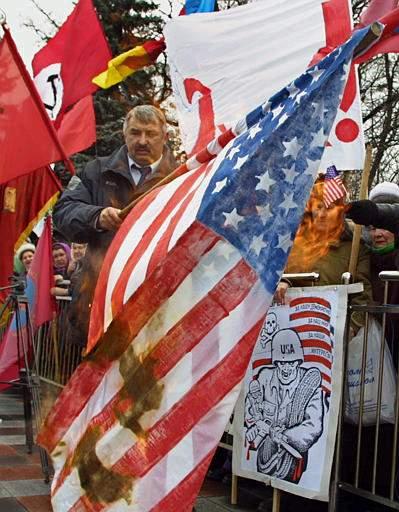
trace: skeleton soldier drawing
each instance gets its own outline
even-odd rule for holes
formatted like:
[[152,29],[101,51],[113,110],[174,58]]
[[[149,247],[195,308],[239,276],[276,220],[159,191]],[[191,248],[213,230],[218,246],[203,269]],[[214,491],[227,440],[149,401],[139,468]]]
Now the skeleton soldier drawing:
[[250,383],[249,391],[246,397],[245,408],[246,437],[252,448],[257,450],[257,468],[259,472],[295,483],[298,483],[307,465],[308,451],[320,437],[323,431],[323,400],[321,384],[322,380],[320,371],[316,368],[303,368],[304,356],[300,338],[294,329],[282,329],[275,334],[272,340],[271,351],[273,368],[264,368],[258,373],[258,378]]

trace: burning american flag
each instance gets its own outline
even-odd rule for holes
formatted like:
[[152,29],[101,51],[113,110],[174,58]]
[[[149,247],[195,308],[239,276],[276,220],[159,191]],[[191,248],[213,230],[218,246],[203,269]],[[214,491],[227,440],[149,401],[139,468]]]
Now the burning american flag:
[[170,183],[153,191],[134,208],[118,232],[106,257],[96,292],[92,329],[94,350],[78,368],[48,417],[39,436],[40,443],[51,453],[55,471],[52,487],[52,504],[55,511],[191,511],[218,442],[234,406],[249,359],[282,272],[315,177],[339,103],[348,63],[363,33],[359,32],[350,40],[246,117],[231,132],[238,135],[223,148],[214,143],[216,158],[180,176]]

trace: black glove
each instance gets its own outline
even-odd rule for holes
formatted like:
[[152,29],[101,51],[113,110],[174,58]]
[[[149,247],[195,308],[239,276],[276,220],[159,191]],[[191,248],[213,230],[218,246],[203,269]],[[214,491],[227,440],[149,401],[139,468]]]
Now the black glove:
[[346,214],[347,217],[353,220],[356,224],[367,225],[371,225],[377,222],[379,217],[379,213],[377,205],[373,201],[369,200],[357,200],[359,201],[354,201],[349,204],[349,209]]

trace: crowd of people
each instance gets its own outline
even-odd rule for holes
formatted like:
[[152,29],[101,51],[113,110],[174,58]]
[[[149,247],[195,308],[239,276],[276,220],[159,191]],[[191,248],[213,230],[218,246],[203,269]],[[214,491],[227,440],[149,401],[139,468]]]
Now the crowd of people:
[[[167,126],[164,114],[156,107],[146,105],[135,107],[127,114],[123,127],[124,144],[108,157],[99,157],[88,163],[61,196],[54,208],[53,217],[57,239],[52,245],[54,285],[50,292],[56,296],[70,296],[71,300],[66,329],[68,342],[85,347],[91,305],[98,275],[106,252],[123,219],[122,210],[170,174],[178,166],[167,144]],[[319,276],[318,285],[330,285],[341,284],[342,274],[348,270],[352,247],[354,222],[364,226],[353,281],[363,283],[363,291],[352,298],[352,304],[381,304],[384,300],[383,284],[378,276],[383,270],[399,270],[399,186],[395,183],[386,182],[378,184],[370,191],[369,199],[348,203],[347,198],[340,199],[327,208],[324,203],[324,178],[320,177],[315,183],[285,269],[285,273],[317,272]],[[20,247],[15,256],[15,270],[24,278],[30,267],[35,251],[35,245],[28,241]],[[397,367],[399,354],[395,341],[399,332],[399,321],[396,315],[388,315],[386,335]],[[276,291],[275,301],[284,303],[286,291],[291,286],[306,286],[305,282],[282,279]],[[349,338],[353,337],[365,323],[365,314],[358,312],[351,315],[349,323]],[[393,282],[389,288],[388,303],[399,304],[399,282]]]

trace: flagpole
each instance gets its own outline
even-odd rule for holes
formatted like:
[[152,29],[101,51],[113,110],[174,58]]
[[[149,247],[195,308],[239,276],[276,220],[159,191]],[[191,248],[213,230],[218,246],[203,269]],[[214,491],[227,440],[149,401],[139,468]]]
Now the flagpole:
[[130,212],[136,205],[139,201],[149,194],[154,190],[172,181],[178,177],[184,174],[190,170],[184,163],[178,167],[171,173],[151,187],[150,189],[146,191],[141,195],[126,206],[119,214],[120,218],[125,219]]
[[67,156],[61,142],[59,141],[57,133],[46,111],[41,98],[24,64],[12,37],[9,29],[7,25],[5,16],[0,18],[0,23],[4,31],[4,35],[12,51],[16,63],[23,79],[25,83],[36,103],[43,120],[45,123],[50,133],[57,148],[62,156],[64,162],[70,173],[74,176],[75,172],[73,164]]
[[59,189],[60,192],[62,192],[62,186],[59,180],[49,165],[46,166],[47,170],[47,173],[55,184],[56,184]]
[[[362,227],[356,224],[354,228],[350,258],[348,270],[353,278],[354,278],[356,271],[360,247],[361,231]],[[372,161],[372,149],[370,144],[366,144],[366,154],[364,168],[362,175],[360,190],[359,199],[366,199],[368,196],[368,185],[369,177],[371,169]]]

